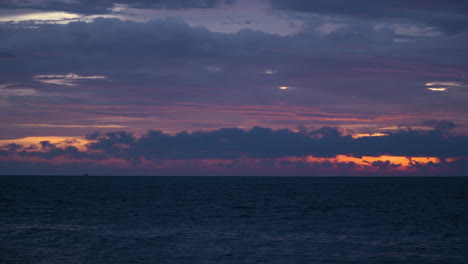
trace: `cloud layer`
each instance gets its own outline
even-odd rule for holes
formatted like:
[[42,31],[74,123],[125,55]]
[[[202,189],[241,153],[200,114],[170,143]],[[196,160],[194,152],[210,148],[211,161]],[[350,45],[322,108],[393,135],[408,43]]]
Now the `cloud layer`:
[[330,174],[369,173],[398,174],[411,172],[420,175],[445,172],[458,174],[467,172],[463,166],[464,157],[468,156],[468,137],[456,136],[449,136],[445,128],[425,131],[412,129],[390,132],[387,136],[354,138],[349,135],[343,135],[339,128],[325,127],[315,130],[303,130],[296,132],[286,129],[275,130],[267,128],[256,127],[249,130],[234,128],[227,128],[209,131],[183,132],[174,135],[166,134],[160,131],[149,131],[144,135],[139,137],[127,132],[92,133],[87,138],[90,142],[83,151],[71,146],[53,144],[48,141],[41,141],[38,147],[13,144],[1,146],[0,156],[3,161],[7,160],[32,164],[40,162],[48,164],[68,164],[91,163],[95,166],[101,166],[110,170],[115,165],[125,169],[138,168],[149,173],[156,168],[164,168],[164,171],[179,171],[179,166],[190,168],[200,165],[206,172],[226,174],[230,168],[242,174],[256,173],[263,168],[270,174],[274,168],[300,170],[302,175],[326,173]]
[[390,22],[405,23],[412,22],[436,28],[444,32],[449,34],[465,32],[468,30],[468,2],[461,0],[437,0],[425,1],[385,0],[381,1],[361,0],[345,2],[338,0],[327,1],[317,0],[270,0],[273,7],[280,9],[292,10],[300,12],[329,15],[334,15],[357,18],[364,20],[374,20]]
[[45,10],[64,11],[82,14],[107,14],[117,11],[114,9],[122,6],[145,9],[146,8],[169,9],[207,8],[214,8],[224,4],[230,4],[233,2],[229,0],[106,0],[97,2],[92,0],[81,0],[71,1],[63,0],[53,1],[49,0],[29,1],[6,0],[2,5],[6,8],[23,8]]
[[[394,32],[375,28],[370,25],[349,24],[325,33],[314,30],[288,36],[282,36],[258,31],[244,30],[234,34],[212,32],[205,28],[191,27],[183,21],[171,18],[153,20],[145,23],[99,18],[91,22],[72,22],[65,25],[35,24],[0,24],[2,41],[0,46],[4,59],[0,59],[3,82],[0,97],[7,110],[0,114],[3,123],[13,125],[7,131],[14,131],[19,119],[28,124],[72,125],[110,125],[99,123],[104,118],[142,118],[146,121],[129,125],[141,131],[152,127],[144,124],[157,123],[172,131],[195,130],[201,127],[216,128],[229,126],[252,127],[256,125],[291,128],[300,125],[329,125],[370,127],[369,121],[374,121],[373,126],[385,127],[389,122],[415,126],[422,119],[456,119],[459,130],[468,128],[465,118],[468,75],[463,44],[467,36],[444,36],[424,37],[406,36],[408,42],[394,42],[395,38],[402,38]],[[458,83],[444,92],[434,92],[426,89],[426,83]],[[54,109],[52,113],[31,116],[15,109],[19,103],[28,114]],[[219,106],[239,109],[221,116]],[[256,114],[243,111],[243,107],[257,108]],[[293,117],[281,118],[287,112],[297,113]],[[73,116],[73,121],[68,121],[66,116]],[[16,133],[5,133],[4,138]],[[129,124],[109,124],[127,126]]]

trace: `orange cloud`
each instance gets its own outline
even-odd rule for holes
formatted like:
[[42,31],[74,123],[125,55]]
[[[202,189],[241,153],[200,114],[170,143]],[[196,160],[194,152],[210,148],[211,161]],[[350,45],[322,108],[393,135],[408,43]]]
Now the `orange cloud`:
[[86,149],[85,145],[89,143],[90,141],[82,137],[68,137],[48,136],[45,137],[29,137],[14,139],[0,140],[0,146],[11,144],[16,144],[26,146],[39,146],[41,141],[49,141],[50,143],[62,148],[64,147],[71,146],[75,147],[84,152]]

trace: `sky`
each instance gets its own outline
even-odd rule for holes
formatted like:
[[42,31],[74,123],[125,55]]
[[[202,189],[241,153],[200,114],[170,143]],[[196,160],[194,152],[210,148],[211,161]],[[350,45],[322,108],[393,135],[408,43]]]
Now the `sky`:
[[468,171],[468,2],[463,0],[354,0],[134,0],[1,0],[0,7],[0,174],[127,175],[344,175],[466,175]]

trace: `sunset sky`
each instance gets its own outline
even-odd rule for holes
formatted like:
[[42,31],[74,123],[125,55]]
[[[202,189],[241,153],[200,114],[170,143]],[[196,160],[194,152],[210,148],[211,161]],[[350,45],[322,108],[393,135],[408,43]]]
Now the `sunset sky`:
[[5,0],[0,2],[0,174],[143,175],[462,175],[468,173],[468,3],[464,0],[326,0],[129,0]]

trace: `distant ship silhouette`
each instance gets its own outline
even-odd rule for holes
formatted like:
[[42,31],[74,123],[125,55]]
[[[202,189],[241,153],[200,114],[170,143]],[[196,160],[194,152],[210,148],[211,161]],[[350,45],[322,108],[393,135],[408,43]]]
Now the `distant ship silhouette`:
[[89,176],[86,172],[84,175],[85,176]]

